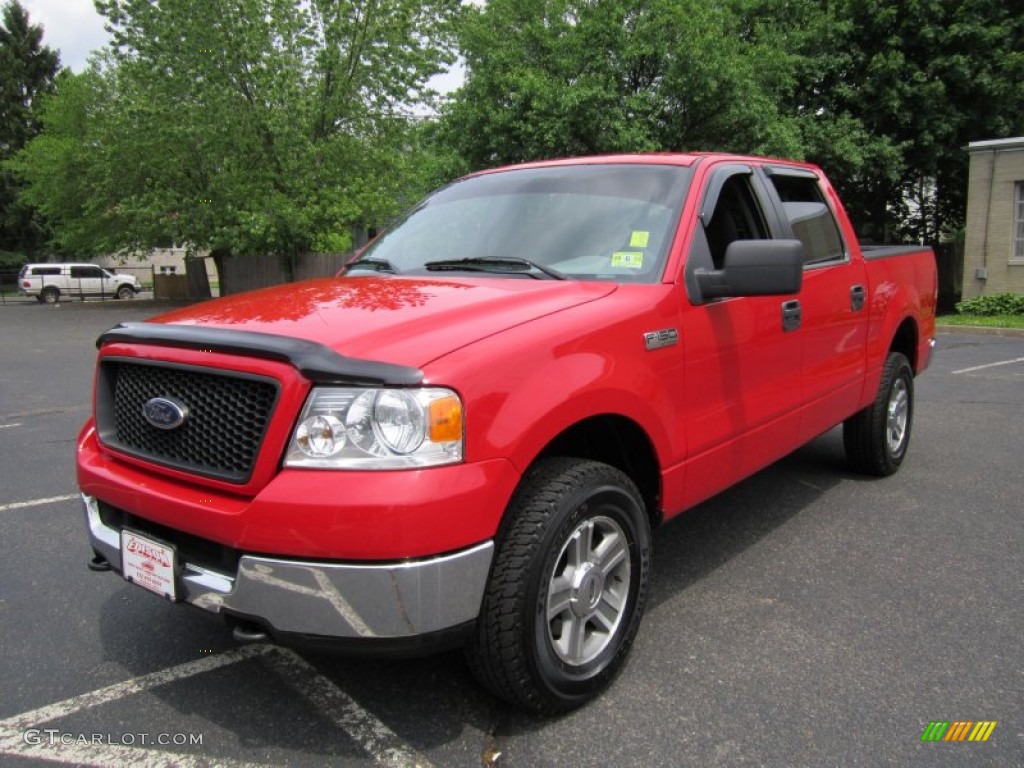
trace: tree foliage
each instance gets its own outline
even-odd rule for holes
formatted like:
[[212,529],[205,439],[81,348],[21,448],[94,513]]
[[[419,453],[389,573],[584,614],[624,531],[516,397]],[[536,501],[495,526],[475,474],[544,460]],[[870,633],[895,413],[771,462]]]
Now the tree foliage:
[[[28,13],[16,0],[10,0],[3,5],[0,15],[0,162],[7,160],[20,150],[39,131],[38,108],[40,98],[50,91],[59,66],[59,54],[42,44],[43,28],[31,23]],[[22,198],[20,185],[9,170],[0,169],[0,250],[27,255],[36,253],[44,247],[49,234],[46,224]]]
[[598,3],[581,0],[491,0],[484,7],[473,10],[463,24],[460,41],[467,68],[467,81],[445,114],[446,130],[471,167],[561,155],[666,149],[732,149],[787,154],[799,151],[794,122],[779,112],[770,91],[783,54],[742,36],[742,18],[725,4],[691,0],[610,0]]
[[340,250],[350,246],[352,225],[387,216],[418,182],[417,154],[410,150],[410,106],[426,97],[424,83],[452,58],[450,26],[459,9],[456,1],[379,0],[375,3],[319,1],[297,4],[291,0],[231,0],[199,4],[186,0],[101,0],[98,5],[114,35],[112,45],[84,74],[65,78],[44,112],[45,132],[19,156],[15,167],[30,182],[32,199],[62,222],[57,234],[64,246],[90,252],[149,247],[170,241],[223,254],[269,253],[288,254],[307,249]]
[[845,71],[834,98],[834,109],[857,115],[870,135],[887,138],[898,151],[900,174],[860,200],[867,219],[876,232],[895,232],[914,240],[937,241],[939,236],[963,225],[967,187],[967,158],[963,148],[971,141],[1022,135],[1024,125],[1024,7],[1001,0],[919,0],[910,4],[888,0],[847,0],[841,6],[846,25],[840,41],[847,52]]
[[[809,159],[823,166],[837,185],[862,237],[935,240],[956,230],[964,220],[968,141],[1024,134],[1024,13],[1004,0],[495,0],[461,7],[458,0],[307,0],[225,0],[216,4],[181,0],[98,0],[114,41],[83,75],[63,75],[41,118],[44,128],[9,164],[28,185],[21,198],[42,210],[55,223],[58,245],[81,254],[174,242],[231,254],[345,249],[354,223],[377,224],[428,186],[472,169],[545,157],[628,151],[728,150]],[[411,121],[411,106],[429,103],[426,80],[459,53],[466,63],[466,82],[443,107],[438,120]],[[32,121],[39,120],[37,97],[32,97]]]
[[643,150],[729,150],[810,159],[824,166],[838,186],[859,229],[870,237],[935,240],[963,223],[967,158],[962,149],[969,141],[1024,133],[1024,14],[1001,0],[717,0],[491,0],[468,15],[460,39],[468,80],[445,111],[439,138],[458,151],[469,168],[562,155]]

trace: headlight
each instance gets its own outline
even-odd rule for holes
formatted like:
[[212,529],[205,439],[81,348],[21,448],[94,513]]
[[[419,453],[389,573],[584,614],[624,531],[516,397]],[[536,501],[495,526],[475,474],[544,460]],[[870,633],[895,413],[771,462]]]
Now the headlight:
[[463,457],[463,413],[461,399],[451,390],[439,388],[397,389],[372,389],[341,387],[317,387],[311,392],[291,438],[284,462],[286,466],[298,467],[362,469],[394,469],[433,466],[460,462]]

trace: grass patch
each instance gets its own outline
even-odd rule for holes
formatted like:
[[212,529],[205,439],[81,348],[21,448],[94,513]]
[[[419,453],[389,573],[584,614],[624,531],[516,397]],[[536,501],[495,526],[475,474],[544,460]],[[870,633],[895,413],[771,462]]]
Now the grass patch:
[[1005,315],[983,316],[958,314],[954,315],[945,315],[937,317],[937,324],[942,325],[973,326],[1004,328],[1013,328],[1024,329],[1024,315]]

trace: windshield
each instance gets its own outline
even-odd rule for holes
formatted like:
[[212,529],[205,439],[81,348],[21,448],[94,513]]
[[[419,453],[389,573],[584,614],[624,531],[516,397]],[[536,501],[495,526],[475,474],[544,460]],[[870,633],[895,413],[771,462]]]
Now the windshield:
[[537,272],[546,268],[568,278],[611,280],[625,282],[652,282],[658,280],[675,230],[689,177],[688,168],[649,164],[595,164],[504,171],[461,180],[431,195],[361,253],[357,263],[365,261],[368,268],[398,273],[428,274],[441,269],[458,271],[462,266],[450,263],[472,260],[474,270],[523,277],[531,262]]

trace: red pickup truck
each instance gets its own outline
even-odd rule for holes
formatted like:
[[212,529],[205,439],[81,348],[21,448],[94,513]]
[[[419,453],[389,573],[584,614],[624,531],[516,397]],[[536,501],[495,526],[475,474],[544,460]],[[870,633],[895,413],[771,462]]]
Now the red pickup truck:
[[619,668],[638,629],[648,586],[652,529],[842,423],[848,459],[857,470],[885,476],[900,468],[911,436],[914,377],[928,366],[933,345],[937,282],[933,255],[927,248],[860,247],[837,195],[818,167],[744,156],[667,154],[581,158],[503,168],[468,176],[429,196],[349,262],[343,275],[228,297],[111,329],[99,338],[93,416],[82,428],[76,458],[95,570],[114,570],[148,590],[226,616],[238,638],[331,643],[356,653],[422,652],[461,643],[478,680],[500,697],[536,712],[560,712],[592,698]]

